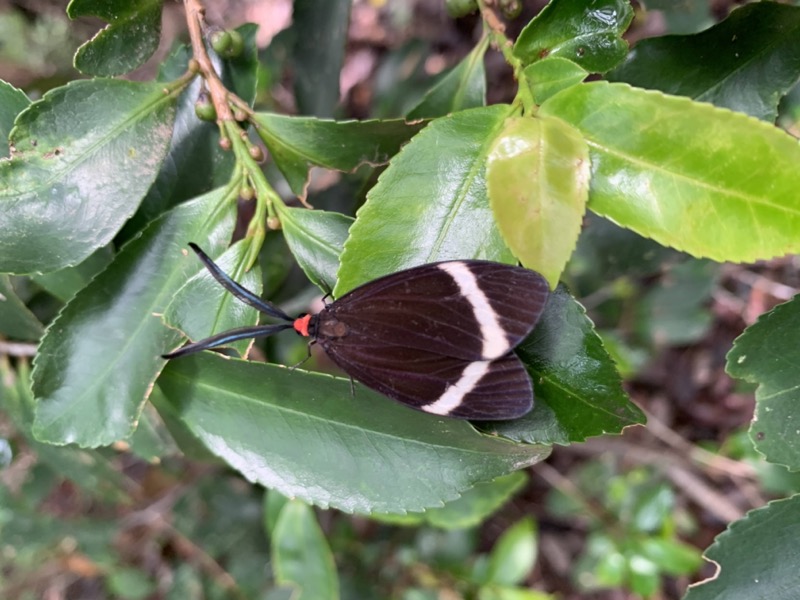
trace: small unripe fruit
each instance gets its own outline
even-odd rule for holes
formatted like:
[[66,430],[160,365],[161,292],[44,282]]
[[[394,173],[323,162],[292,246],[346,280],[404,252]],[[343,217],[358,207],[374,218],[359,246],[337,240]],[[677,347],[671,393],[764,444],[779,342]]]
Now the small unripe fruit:
[[223,31],[215,31],[211,36],[210,40],[212,48],[223,58],[233,58],[239,56],[243,52],[244,46],[244,42],[240,33],[234,30],[225,30]]
[[281,229],[281,223],[278,217],[273,216],[267,218],[267,225],[270,230],[277,230]]
[[230,32],[222,30],[218,30],[213,33],[210,40],[212,48],[219,54],[223,56],[231,50],[232,40]]
[[450,17],[457,18],[465,16],[478,10],[477,0],[446,0],[446,10]]
[[232,30],[229,33],[231,37],[231,45],[228,57],[236,57],[241,55],[244,49],[244,43],[243,39],[241,35],[238,31]]
[[260,162],[264,160],[264,154],[262,149],[258,146],[252,145],[254,146],[249,146],[248,151],[249,154],[255,161]]
[[247,185],[241,187],[239,194],[242,199],[247,201],[252,200],[255,196],[255,190],[251,186]]
[[201,120],[204,121],[212,122],[216,120],[217,116],[215,108],[212,102],[206,97],[200,97],[196,102],[194,106],[196,116]]
[[500,0],[500,7],[504,17],[507,19],[513,19],[519,16],[521,12],[522,8],[522,3],[518,0]]

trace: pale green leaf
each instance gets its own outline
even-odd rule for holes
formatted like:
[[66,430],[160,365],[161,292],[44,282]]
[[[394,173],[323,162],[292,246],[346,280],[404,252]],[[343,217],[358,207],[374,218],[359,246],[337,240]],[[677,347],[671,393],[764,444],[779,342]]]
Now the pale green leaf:
[[707,257],[720,261],[751,261],[800,251],[800,173],[795,167],[800,161],[800,147],[796,139],[772,126],[745,115],[661,93],[636,89],[626,85],[595,82],[571,87],[550,98],[541,106],[541,114],[560,118],[580,130],[589,145],[592,168],[589,209],[645,236],[698,257]]
[[519,117],[508,120],[492,146],[488,156],[487,179],[491,206],[499,228],[507,245],[523,265],[542,274],[554,288],[575,246],[581,228],[588,192],[590,166],[587,146],[580,134],[559,119]]

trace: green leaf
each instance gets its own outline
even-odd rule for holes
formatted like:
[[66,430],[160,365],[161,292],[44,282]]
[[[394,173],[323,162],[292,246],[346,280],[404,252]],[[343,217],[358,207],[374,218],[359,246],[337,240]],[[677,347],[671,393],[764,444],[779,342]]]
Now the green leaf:
[[650,339],[657,345],[675,345],[690,344],[699,340],[705,335],[714,320],[708,308],[712,298],[712,293],[716,289],[720,266],[710,261],[700,260],[689,260],[670,269],[660,284],[649,289],[641,300],[638,307],[638,328],[643,336]]
[[10,138],[15,150],[10,159],[0,161],[0,230],[0,272],[28,273],[53,271],[81,262],[98,248],[107,244],[135,210],[155,178],[169,143],[175,102],[174,94],[165,94],[163,84],[100,79],[74,82],[51,91],[20,114]]
[[660,570],[675,576],[688,575],[698,570],[702,564],[702,558],[699,550],[693,546],[683,543],[678,540],[648,537],[636,543],[637,551],[657,565]]
[[785,465],[792,471],[800,471],[800,441],[797,406],[800,401],[800,378],[796,366],[800,360],[800,349],[797,344],[797,333],[800,329],[800,296],[796,296],[790,301],[778,306],[764,314],[737,339],[727,357],[726,371],[731,375],[757,384],[755,416],[750,429],[750,435],[756,447],[770,462]]
[[1,356],[0,363],[0,407],[13,423],[16,429],[25,437],[27,445],[37,454],[38,463],[53,472],[60,479],[67,479],[79,487],[91,497],[103,501],[123,503],[130,503],[131,484],[108,459],[98,452],[73,448],[56,448],[50,445],[39,443],[31,433],[35,405],[31,390],[30,371],[26,362],[18,360],[16,371],[12,371],[6,357]]
[[601,287],[638,278],[648,278],[661,272],[665,265],[672,265],[686,256],[639,235],[629,229],[625,229],[590,212],[585,217],[586,222],[568,268],[571,277],[579,279],[585,293],[592,293]]
[[194,435],[182,420],[180,415],[156,385],[152,390],[148,398],[149,403],[153,405],[175,444],[183,455],[192,460],[208,463],[222,463],[218,458],[209,451],[205,445],[199,440]]
[[17,295],[12,284],[11,278],[7,275],[0,274],[0,334],[14,339],[25,340],[38,340],[42,335],[43,327],[37,318]]
[[536,104],[541,104],[549,98],[562,90],[577,84],[584,80],[590,74],[579,65],[572,61],[558,56],[554,56],[531,64],[523,70],[523,80],[521,84],[529,86]]
[[493,585],[481,586],[478,592],[478,600],[557,600],[557,597],[537,590]]
[[515,444],[477,434],[467,422],[433,417],[409,409],[359,385],[353,397],[348,380],[278,366],[227,359],[211,352],[173,360],[160,376],[159,386],[180,411],[184,422],[207,447],[252,481],[325,508],[332,506],[348,512],[393,512],[417,511],[453,500],[476,483],[503,475],[538,461],[548,454],[550,448]]
[[533,411],[522,418],[506,422],[483,423],[481,427],[485,431],[517,441],[548,444],[584,441],[587,437],[611,433],[619,433],[625,426],[644,423],[644,415],[628,398],[621,386],[621,382],[613,361],[605,350],[582,306],[571,297],[563,287],[558,287],[550,296],[542,317],[531,335],[515,350],[528,369],[534,385],[535,399]]
[[628,585],[633,592],[639,596],[647,598],[651,597],[659,591],[660,575],[656,565],[645,557],[640,555],[628,555]]
[[9,149],[6,141],[18,114],[31,103],[25,93],[4,81],[0,80],[0,141],[0,159],[8,157],[9,153]]
[[535,523],[531,517],[525,517],[505,531],[494,546],[489,557],[489,561],[487,573],[487,582],[504,585],[518,585],[525,580],[533,568],[536,561],[536,553],[537,535]]
[[491,213],[486,190],[486,161],[490,146],[512,109],[504,104],[459,112],[434,121],[404,147],[369,192],[367,201],[360,209],[345,246],[334,296],[339,297],[359,285],[383,275],[422,264],[449,259],[478,258],[509,263],[514,262],[513,256],[504,243]]
[[642,235],[694,255],[722,261],[753,261],[800,250],[800,175],[795,167],[800,159],[800,147],[794,137],[751,117],[681,98],[632,88],[624,84],[592,83],[570,87],[542,104],[540,114],[558,117],[580,130],[589,143],[592,171],[589,208]]
[[178,450],[176,445],[154,406],[148,404],[144,407],[139,419],[136,430],[127,440],[131,453],[146,461],[154,463],[158,462],[162,457],[175,454]]
[[106,268],[113,258],[113,252],[110,246],[106,246],[97,250],[82,262],[77,265],[48,273],[32,276],[31,279],[53,296],[66,303],[79,291],[85,287],[93,277]]
[[633,19],[633,11],[628,0],[554,0],[547,5],[521,32],[514,46],[514,54],[527,65],[551,56],[557,56],[571,60],[591,73],[603,73],[612,68],[624,58],[628,50],[628,46],[621,36]]
[[407,119],[422,119],[439,117],[466,109],[479,107],[485,105],[486,85],[486,78],[484,62],[484,57],[489,41],[488,36],[484,36],[472,51],[454,68],[426,93],[422,100],[407,114]]
[[263,518],[265,533],[271,538],[280,514],[285,505],[291,500],[276,490],[265,490],[263,506]]
[[75,68],[86,74],[96,76],[114,76],[124,74],[144,64],[158,47],[161,29],[161,10],[162,0],[72,0],[67,7],[67,14],[72,19],[89,16],[97,16],[110,24],[78,49],[74,59]]
[[291,500],[284,506],[280,513],[272,535],[271,550],[275,580],[280,585],[292,585],[300,591],[296,598],[303,600],[339,600],[339,583],[332,552],[311,508],[302,502]]
[[[181,331],[194,341],[225,331],[240,327],[256,325],[259,321],[259,312],[254,308],[241,302],[220,285],[207,269],[203,268],[185,283],[170,302],[164,314],[164,320],[167,325]],[[245,272],[255,238],[244,238],[229,248],[215,260],[222,270],[243,286],[257,294],[261,293],[262,283],[261,270],[257,266]],[[254,340],[250,339],[237,341],[227,345],[236,349],[240,356],[246,356]],[[200,263],[194,253],[190,252],[191,259]]]
[[269,113],[256,113],[253,119],[259,135],[264,142],[276,164],[286,178],[293,192],[303,199],[306,197],[309,168],[313,165],[340,171],[353,171],[363,164],[375,165],[384,164],[399,151],[401,145],[417,133],[426,123],[408,123],[402,119],[361,121],[341,121],[323,120],[311,117],[294,117]]
[[465,492],[460,498],[447,503],[442,508],[432,508],[422,513],[410,513],[400,515],[372,513],[369,517],[379,521],[397,525],[420,525],[426,523],[441,529],[462,529],[477,526],[509,500],[527,482],[527,477],[523,471],[518,471],[487,482],[481,482]]
[[114,597],[124,600],[144,600],[149,597],[156,591],[156,583],[142,571],[132,568],[121,568],[117,567],[110,570],[105,580],[109,593]]
[[34,362],[34,390],[37,406],[34,434],[42,441],[58,444],[75,443],[82,446],[106,445],[131,434],[153,382],[164,364],[159,355],[177,346],[181,334],[165,327],[159,317],[180,287],[201,268],[194,256],[184,255],[186,242],[192,239],[202,244],[213,257],[219,254],[231,237],[234,222],[233,206],[227,203],[222,211],[215,211],[225,198],[224,190],[219,190],[174,209],[153,223],[142,235],[126,245],[107,268],[74,297],[49,327]]
[[295,96],[299,110],[303,114],[326,118],[331,117],[340,97],[339,87],[340,71],[343,62],[351,4],[351,0],[330,0],[321,3],[314,0],[295,0],[293,4],[293,29],[297,32],[293,51],[294,81]]
[[339,266],[339,258],[350,228],[353,222],[352,218],[339,213],[280,206],[279,211],[283,230],[286,242],[295,258],[312,283],[329,293],[334,287]]
[[[216,123],[210,123],[197,118],[194,107],[203,83],[199,76],[179,95],[169,150],[156,179],[135,214],[126,224],[121,234],[126,240],[140,231],[152,220],[185,200],[196,197],[228,183],[235,163],[233,153],[224,151],[219,146],[219,129]],[[252,24],[246,24],[236,29],[244,40],[244,51],[240,56],[219,61],[218,71],[227,88],[246,101],[251,103],[255,95],[255,83],[257,66],[255,35],[257,27]],[[187,69],[192,53],[190,46],[182,45],[175,50],[160,67],[157,80],[164,82],[179,78]]]
[[715,20],[711,13],[710,0],[682,0],[678,3],[674,0],[647,0],[645,8],[649,11],[657,11],[665,22],[666,32],[680,34],[694,33],[706,29],[714,24]]
[[744,518],[729,525],[728,529],[717,537],[714,543],[705,553],[705,557],[719,565],[719,571],[715,578],[705,581],[690,588],[683,600],[751,600],[755,598],[768,598],[772,600],[795,600],[800,586],[800,575],[795,558],[797,554],[797,541],[800,536],[800,521],[797,517],[800,506],[800,495],[788,499],[771,502],[765,507],[751,511]]
[[631,51],[625,63],[608,74],[611,80],[624,81],[633,85],[691,98],[745,113],[771,123],[776,120],[780,99],[796,84],[800,70],[800,8],[771,2],[760,2],[746,5],[735,10],[722,22],[698,34],[682,36],[675,35],[643,40]]
[[499,228],[507,245],[524,266],[541,273],[554,288],[575,246],[581,229],[588,193],[590,167],[588,149],[584,140],[573,128],[558,119],[520,117],[509,119],[491,147],[488,158],[487,179],[490,203]]

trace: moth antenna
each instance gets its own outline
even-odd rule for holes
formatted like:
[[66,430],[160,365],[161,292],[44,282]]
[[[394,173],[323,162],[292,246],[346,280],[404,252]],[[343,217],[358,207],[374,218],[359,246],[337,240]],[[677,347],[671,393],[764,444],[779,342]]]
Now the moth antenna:
[[271,325],[245,327],[223,332],[219,334],[190,343],[175,351],[162,355],[162,358],[168,359],[172,359],[195,353],[200,351],[225,345],[237,340],[269,336],[292,327],[290,324],[273,324]]
[[242,302],[274,318],[286,321],[294,320],[278,307],[270,302],[263,299],[253,292],[236,282],[219,267],[197,244],[190,242],[189,245],[211,274],[225,289]]

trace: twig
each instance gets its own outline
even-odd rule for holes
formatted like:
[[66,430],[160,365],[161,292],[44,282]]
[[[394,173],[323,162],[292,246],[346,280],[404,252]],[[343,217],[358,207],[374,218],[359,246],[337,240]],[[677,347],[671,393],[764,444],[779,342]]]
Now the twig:
[[32,343],[15,342],[11,342],[3,340],[0,340],[0,354],[10,355],[9,356],[27,357],[36,356],[37,345]]
[[206,82],[211,99],[216,111],[218,119],[223,122],[235,120],[229,104],[229,93],[225,86],[216,72],[205,47],[201,27],[204,22],[205,10],[199,0],[185,0],[185,4],[187,23],[194,58],[198,64],[200,72]]
[[696,462],[711,469],[719,471],[731,477],[747,479],[756,479],[755,469],[749,465],[718,455],[692,444],[651,414],[645,413],[647,417],[648,431],[665,444],[673,448],[683,455]]

